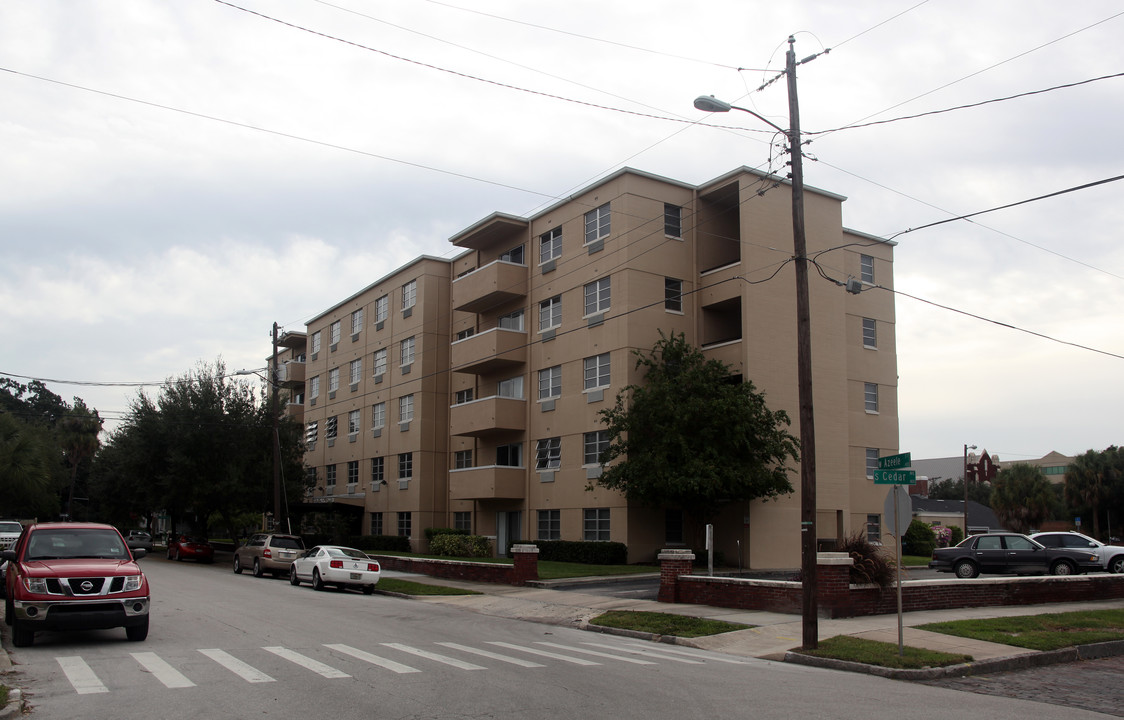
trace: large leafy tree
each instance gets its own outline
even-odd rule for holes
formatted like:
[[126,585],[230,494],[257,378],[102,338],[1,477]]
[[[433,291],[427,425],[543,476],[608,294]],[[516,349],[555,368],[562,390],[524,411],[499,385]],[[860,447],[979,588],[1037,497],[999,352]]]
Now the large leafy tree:
[[1000,471],[996,476],[991,498],[993,510],[1003,526],[1015,532],[1025,533],[1041,526],[1042,522],[1052,517],[1057,509],[1057,497],[1050,482],[1039,468],[1023,463],[1017,463]]
[[[962,478],[943,481],[930,486],[928,497],[935,500],[964,500],[964,482]],[[990,508],[993,488],[991,482],[968,482],[968,499]]]
[[599,459],[605,467],[596,484],[624,493],[630,502],[646,506],[680,508],[700,525],[731,503],[791,493],[793,489],[788,477],[790,464],[799,459],[799,441],[786,430],[791,423],[785,411],[772,411],[751,382],[732,382],[729,367],[717,360],[709,360],[681,334],[662,335],[650,353],[636,351],[636,368],[643,371],[644,383],[627,386],[617,394],[614,406],[599,413],[609,433],[609,446]]
[[75,489],[80,466],[93,458],[100,444],[99,437],[103,423],[96,410],[88,408],[82,399],[76,397],[74,404],[66,414],[58,420],[58,437],[69,471],[69,490],[66,503],[67,515],[74,518]]
[[1100,519],[1102,509],[1111,506],[1115,497],[1119,497],[1121,490],[1119,486],[1124,482],[1124,463],[1121,459],[1121,450],[1115,446],[1111,446],[1103,451],[1088,450],[1084,454],[1077,456],[1067,469],[1065,475],[1065,498],[1072,511],[1079,513],[1088,508],[1092,519],[1092,530],[1095,537],[1101,538]]

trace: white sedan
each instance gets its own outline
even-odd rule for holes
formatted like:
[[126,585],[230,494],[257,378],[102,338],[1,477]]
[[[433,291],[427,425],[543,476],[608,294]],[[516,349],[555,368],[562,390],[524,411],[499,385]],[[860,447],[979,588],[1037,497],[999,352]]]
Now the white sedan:
[[376,585],[380,578],[380,567],[378,562],[357,549],[339,546],[321,545],[309,549],[293,561],[290,572],[290,583],[295,586],[299,585],[303,582],[310,582],[315,590],[323,590],[326,585],[334,585],[341,590],[350,586],[360,588],[366,594],[372,594]]

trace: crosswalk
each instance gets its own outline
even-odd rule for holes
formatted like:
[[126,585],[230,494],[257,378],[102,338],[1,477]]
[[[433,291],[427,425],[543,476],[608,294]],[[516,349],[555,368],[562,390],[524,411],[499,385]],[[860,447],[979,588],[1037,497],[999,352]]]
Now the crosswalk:
[[[325,651],[271,646],[237,651],[242,657],[221,648],[202,648],[195,651],[229,673],[232,678],[249,683],[273,683],[291,671],[311,673],[327,680],[351,679],[356,673],[385,671],[396,674],[423,673],[439,667],[465,671],[485,671],[502,665],[528,669],[545,668],[554,663],[591,667],[617,663],[644,666],[667,664],[701,665],[708,663],[746,664],[750,661],[685,649],[625,643],[585,642],[569,644],[541,640],[522,644],[488,640],[482,648],[453,642],[434,642],[432,648],[389,642],[365,649],[336,643],[320,645]],[[142,671],[168,689],[196,688],[197,683],[182,670],[154,652],[133,652],[128,655]],[[112,690],[82,656],[68,655],[54,658],[75,693],[82,695],[108,693]],[[193,660],[181,663],[198,671],[198,664]],[[270,666],[269,673],[254,664]],[[268,658],[286,661],[277,665]]]

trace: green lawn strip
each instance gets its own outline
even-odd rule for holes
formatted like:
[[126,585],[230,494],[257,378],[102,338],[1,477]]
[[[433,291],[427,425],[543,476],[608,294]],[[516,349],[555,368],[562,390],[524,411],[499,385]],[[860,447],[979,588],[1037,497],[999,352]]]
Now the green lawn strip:
[[947,653],[906,646],[902,648],[901,656],[897,644],[870,640],[843,635],[820,641],[816,650],[794,650],[800,654],[897,669],[919,669],[933,667],[940,667],[971,662],[973,658],[968,655]]
[[610,611],[588,621],[594,625],[681,637],[699,637],[746,629],[751,626],[712,620],[665,613],[642,611]]
[[476,591],[454,587],[421,583],[395,578],[381,578],[376,586],[377,590],[415,596],[452,595],[476,595],[483,594]]
[[922,556],[902,555],[902,567],[927,567],[931,559],[931,556]]
[[[538,561],[539,578],[545,580],[580,577],[611,576],[637,574],[659,574],[659,567],[649,565],[596,565],[577,563],[550,561]],[[369,555],[381,555],[408,558],[420,558],[453,561],[476,562],[498,564],[514,564],[511,558],[465,558],[445,556],[427,555],[400,552],[368,551]]]
[[925,630],[1041,651],[1058,649],[1078,645],[1124,639],[1124,610],[1113,609],[1024,616],[1004,617],[942,622],[917,626]]

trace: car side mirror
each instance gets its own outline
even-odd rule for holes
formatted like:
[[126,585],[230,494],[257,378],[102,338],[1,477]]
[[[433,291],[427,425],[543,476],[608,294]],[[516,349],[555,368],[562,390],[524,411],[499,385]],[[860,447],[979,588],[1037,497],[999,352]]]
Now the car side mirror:
[[136,548],[132,550],[134,559],[139,559],[143,557],[147,554],[146,550],[142,548]]
[[15,551],[11,550],[5,550],[0,553],[0,559],[7,561],[13,561],[16,559],[16,555]]

